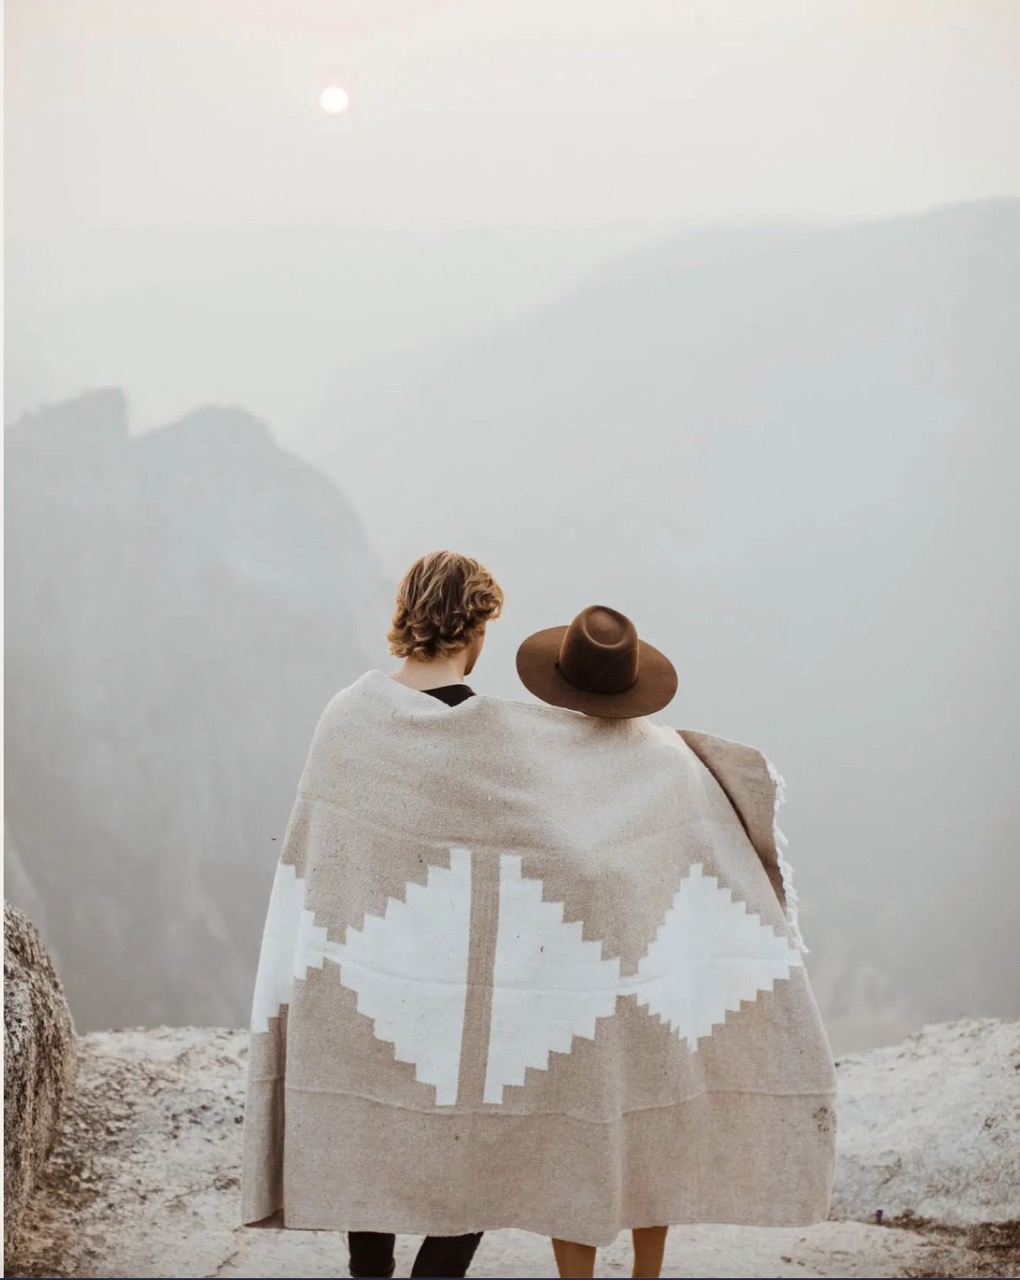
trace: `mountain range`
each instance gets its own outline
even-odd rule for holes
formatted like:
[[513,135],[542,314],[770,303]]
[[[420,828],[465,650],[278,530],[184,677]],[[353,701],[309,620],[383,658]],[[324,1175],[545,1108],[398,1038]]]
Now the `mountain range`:
[[331,694],[379,660],[387,613],[381,573],[357,520],[333,484],[277,446],[263,423],[237,410],[208,408],[144,436],[129,435],[126,403],[118,391],[103,391],[45,410],[6,429],[6,789],[7,895],[32,911],[59,964],[78,1027],[188,1021],[245,1023],[272,871],[314,724]]
[[[679,669],[680,694],[659,719],[760,745],[787,777],[789,804],[781,818],[798,875],[811,972],[833,1040],[841,1050],[885,1042],[926,1020],[1020,1012],[1011,915],[1020,890],[1012,807],[1018,680],[1017,364],[1013,351],[1020,322],[1020,202],[1002,200],[846,227],[729,227],[659,239],[576,278],[583,245],[538,300],[538,265],[556,246],[525,242],[529,278],[478,318],[498,271],[471,285],[451,243],[429,263],[406,247],[356,360],[339,354],[317,388],[303,387],[302,461],[276,444],[264,413],[205,407],[160,428],[132,435],[123,393],[100,391],[23,416],[7,430],[7,891],[39,924],[64,976],[78,1023],[244,1023],[271,868],[317,713],[334,690],[385,658],[383,640],[393,580],[423,550],[449,544],[486,560],[508,596],[472,681],[478,691],[526,700],[512,661],[519,640],[598,601],[623,609]],[[302,366],[301,282],[290,278],[295,306],[263,321],[239,245],[225,263],[223,308],[206,315],[192,278],[95,309],[95,348],[111,356],[131,314],[158,332],[184,332],[184,309],[164,316],[158,300],[194,298],[195,348],[216,368],[208,327],[245,299],[262,339],[294,321],[295,342],[251,343],[279,400]],[[137,340],[165,384],[186,398],[192,364],[167,369],[168,345]],[[70,341],[68,323],[39,338],[59,365]],[[440,307],[443,281],[457,277],[454,310]],[[429,338],[428,298],[445,317]],[[422,311],[402,316],[398,299],[414,295]],[[384,340],[389,315],[400,319],[388,355]],[[238,370],[244,353],[221,327]],[[306,369],[330,363],[323,345]],[[272,425],[289,450],[299,439]]]
[[976,1012],[1017,1015],[1020,991],[1007,904],[1020,896],[1011,796],[1020,738],[1016,722],[1020,523],[1017,512],[1020,292],[1020,202],[1004,200],[843,227],[728,228],[677,237],[626,255],[559,300],[479,341],[461,345],[409,397],[404,411],[316,456],[323,469],[346,482],[373,544],[393,574],[423,547],[452,545],[485,559],[508,591],[506,615],[493,627],[479,675],[495,693],[520,698],[512,658],[519,639],[599,601],[623,609],[678,666],[681,692],[663,718],[761,745],[789,778],[787,826],[806,904],[806,931],[831,1021],[852,1044],[874,1043],[879,1008],[887,1010],[890,1036],[921,1020]]

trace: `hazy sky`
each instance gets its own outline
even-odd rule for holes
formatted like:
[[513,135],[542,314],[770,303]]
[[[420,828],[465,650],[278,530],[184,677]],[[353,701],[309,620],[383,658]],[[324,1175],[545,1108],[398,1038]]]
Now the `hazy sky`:
[[[1008,833],[1018,725],[998,710],[1016,692],[1013,449],[1016,210],[978,206],[867,228],[721,228],[718,223],[878,218],[1020,193],[1020,0],[5,0],[6,419],[97,387],[123,387],[136,434],[209,405],[246,409],[338,484],[391,575],[447,539],[490,562],[508,590],[507,614],[489,643],[479,689],[519,696],[512,658],[520,637],[598,599],[622,607],[682,668],[681,694],[668,718],[762,744],[791,778],[791,836],[805,863],[804,904],[819,903],[815,964],[847,1036],[929,1016],[1016,1011],[1016,966],[1003,960],[1015,857]],[[171,427],[158,438],[114,445],[118,402],[107,396],[61,409],[14,437],[10,569],[14,708],[23,723],[18,853],[78,930],[82,879],[62,876],[61,859],[114,876],[98,932],[119,945],[138,931],[130,896],[157,882],[164,846],[138,847],[154,813],[191,890],[283,821],[317,709],[350,653],[346,620],[375,571],[324,487],[229,414]],[[175,967],[180,1005],[162,1006],[165,966],[140,972],[154,1018],[240,1016],[251,975],[238,973],[235,921],[191,891],[152,953],[176,958],[184,936],[215,942],[236,976],[196,1011],[188,967]],[[103,990],[88,917],[79,989]],[[318,102],[330,82],[348,89],[351,110],[330,119]],[[286,631],[294,582],[310,592],[303,633]],[[356,621],[382,639],[386,620],[366,606]],[[53,805],[54,784],[79,800]]]
[[[1020,193],[1020,3],[1012,0],[390,0],[6,0],[7,233],[45,237],[102,226],[308,223],[439,228],[484,224],[670,223],[787,214],[840,218],[889,214],[951,201]],[[317,105],[322,87],[335,81],[351,93],[351,110],[331,119]]]

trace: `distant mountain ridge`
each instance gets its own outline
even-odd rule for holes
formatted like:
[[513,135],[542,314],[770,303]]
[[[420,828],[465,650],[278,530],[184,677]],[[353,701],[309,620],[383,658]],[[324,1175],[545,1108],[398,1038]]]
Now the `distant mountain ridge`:
[[[87,963],[75,973],[64,944],[101,922],[128,993],[123,1020],[242,1021],[265,896],[260,882],[237,903],[241,947],[228,946],[238,847],[280,833],[315,716],[331,690],[381,658],[388,596],[360,526],[392,579],[421,550],[449,544],[485,558],[508,591],[504,617],[493,626],[474,683],[479,691],[522,699],[512,660],[520,638],[597,600],[623,607],[680,668],[680,695],[659,719],[752,742],[766,750],[788,778],[789,805],[782,817],[798,878],[813,981],[838,1052],[890,1040],[926,1019],[1020,1014],[1012,919],[1020,884],[1011,802],[1020,731],[1008,709],[1016,702],[1020,525],[1015,498],[1020,373],[1013,352],[1020,321],[1020,201],[997,201],[847,227],[728,228],[643,248],[594,273],[586,285],[472,343],[436,342],[436,362],[397,363],[365,436],[347,440],[325,429],[346,410],[343,362],[323,406],[321,466],[346,495],[277,448],[259,421],[234,410],[205,410],[143,437],[129,437],[123,398],[114,392],[53,407],[8,431],[8,874],[13,896],[44,926],[79,1010],[97,1008]],[[189,885],[213,868],[212,893],[185,892],[191,915],[181,934],[228,975],[212,983],[182,967],[169,920],[122,921],[120,907],[167,891],[181,849]],[[71,905],[62,872],[85,849],[85,901]],[[59,902],[53,933],[41,901]]]
[[1014,351],[1020,326],[1020,200],[1002,200],[847,226],[728,229],[642,248],[594,275],[571,295],[448,357],[403,414],[320,455],[323,469],[346,478],[371,540],[392,572],[422,546],[455,545],[486,560],[508,591],[504,620],[492,627],[481,677],[493,693],[520,698],[512,657],[521,637],[599,601],[623,608],[680,669],[680,693],[662,719],[756,743],[766,749],[789,779],[788,833],[806,904],[805,927],[826,1015],[846,1047],[860,1047],[928,1020],[978,1013],[1018,1016],[1020,991],[1005,903],[1020,894],[1011,807],[1020,730],[1006,710],[1020,695],[1017,663],[1020,523],[1014,490],[1020,463],[1020,367]]
[[271,873],[315,720],[331,694],[381,658],[387,604],[381,573],[354,515],[332,483],[277,447],[266,425],[240,410],[209,408],[147,435],[130,437],[124,397],[104,390],[45,410],[6,429],[6,787],[9,897],[30,907],[65,977],[71,1007],[80,1028],[162,1020],[245,1021]]
[[246,404],[273,423],[283,443],[308,458],[310,446],[348,434],[383,403],[401,403],[405,386],[430,367],[451,342],[487,330],[553,296],[644,234],[639,228],[604,228],[578,236],[563,228],[477,228],[438,232],[276,224],[260,228],[92,228],[67,236],[5,239],[5,422],[45,401],[62,401],[87,387],[122,384],[131,396],[135,429],[171,420],[196,403]]

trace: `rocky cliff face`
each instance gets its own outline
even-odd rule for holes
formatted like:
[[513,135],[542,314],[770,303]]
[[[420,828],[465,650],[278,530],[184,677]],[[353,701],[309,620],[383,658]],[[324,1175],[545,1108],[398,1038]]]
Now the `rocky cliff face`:
[[74,1028],[60,981],[35,926],[7,901],[4,907],[4,1234],[11,1230],[26,1204],[55,1139],[64,1103],[74,1083],[77,1062]]
[[[839,1128],[833,1220],[809,1228],[763,1229],[702,1225],[671,1229],[664,1274],[762,1277],[1015,1275],[1020,1258],[1020,1196],[1016,1165],[1020,1136],[1016,1081],[1020,1054],[1020,1023],[969,1020],[927,1028],[898,1046],[853,1057],[839,1063]],[[94,1033],[83,1037],[82,1079],[57,1149],[7,1254],[8,1276],[335,1276],[346,1272],[345,1242],[339,1233],[241,1229],[238,1190],[247,1034],[223,1029],[161,1029]],[[521,1231],[487,1232],[471,1272],[478,1276],[548,1276],[553,1272],[549,1241]],[[599,1274],[630,1275],[627,1234],[600,1255]],[[400,1240],[397,1273],[404,1275],[415,1241]]]
[[277,447],[265,425],[237,410],[207,409],[144,436],[130,437],[122,395],[103,391],[45,411],[6,429],[6,783],[10,897],[33,910],[54,954],[80,1027],[166,1022],[245,1023],[268,887],[296,784],[318,714],[333,692],[382,659],[387,609],[379,572],[355,518],[333,484]]

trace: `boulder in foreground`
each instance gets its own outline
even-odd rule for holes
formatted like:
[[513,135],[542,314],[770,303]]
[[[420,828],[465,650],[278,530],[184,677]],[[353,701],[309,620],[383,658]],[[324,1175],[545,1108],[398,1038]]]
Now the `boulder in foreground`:
[[61,984],[36,927],[12,904],[4,903],[4,1229],[8,1233],[27,1201],[54,1141],[64,1101],[73,1084],[77,1060],[74,1027]]
[[911,1216],[955,1227],[1020,1221],[1020,1023],[986,1018],[927,1026],[898,1044],[839,1060],[837,1171],[831,1217],[873,1222],[879,1208],[886,1220]]

